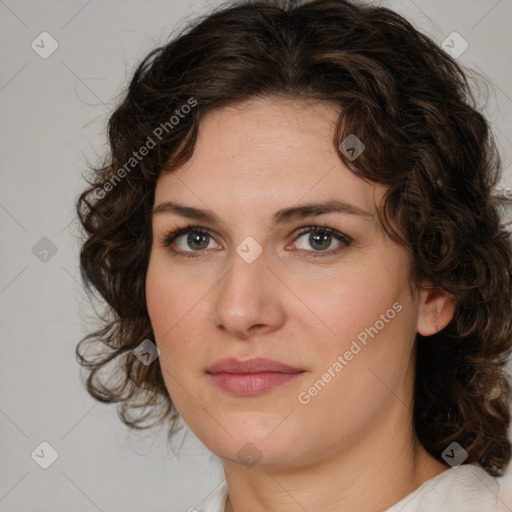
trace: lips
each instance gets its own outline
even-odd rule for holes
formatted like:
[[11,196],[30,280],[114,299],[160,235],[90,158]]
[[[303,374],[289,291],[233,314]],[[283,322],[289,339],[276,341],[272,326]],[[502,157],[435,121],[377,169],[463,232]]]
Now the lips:
[[304,371],[302,370],[280,362],[264,358],[255,358],[243,361],[235,358],[226,358],[218,361],[207,370],[207,373],[213,374],[220,373],[246,374],[251,373],[266,373],[270,372],[283,373],[298,373]]
[[209,377],[216,386],[233,395],[240,396],[245,396],[258,395],[291,381],[303,374],[305,371],[277,361],[262,358],[258,358],[242,361],[235,358],[226,358],[218,361],[207,370]]

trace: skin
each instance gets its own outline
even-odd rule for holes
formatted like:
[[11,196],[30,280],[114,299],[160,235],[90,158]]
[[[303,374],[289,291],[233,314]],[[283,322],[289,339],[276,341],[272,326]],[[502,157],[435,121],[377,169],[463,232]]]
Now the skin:
[[[156,185],[154,206],[170,201],[213,211],[220,219],[214,223],[185,218],[171,212],[153,215],[153,240],[146,282],[147,302],[166,386],[179,413],[198,438],[222,460],[229,490],[226,512],[321,510],[325,512],[378,512],[393,505],[426,481],[449,468],[426,453],[412,429],[415,333],[428,336],[445,327],[454,314],[453,297],[443,290],[418,288],[411,280],[412,256],[384,233],[375,214],[386,188],[360,179],[342,163],[332,139],[338,110],[327,102],[307,103],[285,98],[267,97],[212,111],[203,119],[193,157],[179,169],[161,175]],[[224,357],[268,357],[304,370],[302,376],[257,396],[233,396],[213,384],[205,369]],[[305,405],[297,397],[325,374],[364,329],[374,325],[397,302],[403,308]],[[272,225],[272,214],[282,208],[331,199],[342,199],[372,215],[329,213]],[[298,235],[298,229],[307,226],[330,227],[353,239],[349,246],[329,237],[323,252],[309,234]],[[188,224],[204,228],[209,233],[191,246],[185,233],[167,248],[162,242],[170,231]],[[249,264],[235,250],[250,235],[264,251]],[[258,463],[244,464],[237,452],[245,446]],[[174,254],[172,249],[195,254],[193,258]]]

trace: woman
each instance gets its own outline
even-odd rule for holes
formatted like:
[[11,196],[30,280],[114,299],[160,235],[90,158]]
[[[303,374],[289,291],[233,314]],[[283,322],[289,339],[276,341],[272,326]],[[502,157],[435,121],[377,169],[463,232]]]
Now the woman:
[[[496,476],[503,474],[511,454],[507,437],[509,388],[504,367],[511,348],[512,255],[509,236],[499,218],[503,202],[493,193],[502,169],[487,122],[476,108],[465,75],[456,62],[396,13],[381,7],[358,7],[345,0],[318,0],[296,5],[272,0],[227,6],[196,22],[170,43],[151,52],[138,67],[123,100],[109,121],[110,151],[103,165],[94,171],[90,187],[82,193],[76,206],[86,234],[81,254],[82,278],[108,303],[103,327],[83,339],[76,352],[89,371],[86,388],[97,400],[120,403],[120,418],[132,428],[147,428],[146,419],[169,423],[169,437],[176,432],[179,417],[223,463],[226,481],[201,509],[208,512],[320,510],[330,512],[492,511],[498,508]],[[88,358],[80,350],[87,342],[103,349]],[[99,374],[106,369],[119,377],[115,384]]]

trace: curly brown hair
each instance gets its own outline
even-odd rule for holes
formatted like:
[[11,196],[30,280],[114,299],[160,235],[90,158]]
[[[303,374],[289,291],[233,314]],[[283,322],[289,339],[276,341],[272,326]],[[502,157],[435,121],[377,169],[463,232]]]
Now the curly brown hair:
[[[87,369],[86,389],[101,402],[119,402],[118,412],[123,423],[141,430],[167,421],[169,438],[177,428],[179,416],[166,389],[159,358],[150,365],[142,364],[133,352],[144,339],[154,339],[145,299],[145,279],[152,240],[151,217],[156,181],[163,169],[170,173],[188,160],[193,153],[201,119],[208,111],[256,97],[277,96],[334,102],[341,110],[333,139],[336,149],[348,134],[355,134],[368,148],[353,162],[340,149],[339,158],[360,178],[388,186],[379,214],[387,234],[413,254],[416,283],[426,279],[451,293],[456,301],[456,313],[444,330],[427,338],[418,334],[414,410],[414,430],[428,452],[443,463],[441,452],[455,440],[469,453],[465,463],[478,463],[492,476],[501,476],[509,461],[512,449],[508,438],[510,385],[504,368],[512,348],[512,250],[509,233],[500,216],[507,200],[493,193],[502,173],[500,158],[488,122],[479,111],[468,80],[470,73],[399,15],[387,8],[355,5],[346,0],[314,0],[306,2],[246,1],[228,4],[194,21],[166,44],[154,50],[139,64],[119,105],[108,121],[109,152],[99,167],[92,167],[87,189],[80,194],[76,206],[84,234],[80,257],[81,274],[91,300],[96,293],[106,302],[102,327],[81,339],[76,350],[79,363]],[[86,343],[97,349],[88,357],[81,350]]]

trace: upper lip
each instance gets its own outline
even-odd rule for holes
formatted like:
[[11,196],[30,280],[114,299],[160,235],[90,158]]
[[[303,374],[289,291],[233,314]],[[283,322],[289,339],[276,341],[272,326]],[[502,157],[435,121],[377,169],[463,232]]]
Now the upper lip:
[[239,360],[235,358],[226,358],[217,361],[207,369],[207,373],[215,374],[216,373],[235,373],[240,374],[269,372],[290,373],[296,373],[304,371],[278,361],[262,358],[256,358],[245,360]]

